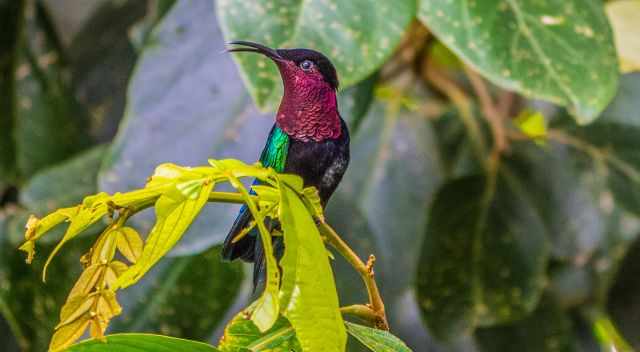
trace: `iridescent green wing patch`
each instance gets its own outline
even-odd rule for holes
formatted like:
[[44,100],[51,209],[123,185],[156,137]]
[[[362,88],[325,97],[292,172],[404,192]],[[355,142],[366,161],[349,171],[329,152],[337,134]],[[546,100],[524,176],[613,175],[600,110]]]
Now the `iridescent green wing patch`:
[[270,134],[265,147],[260,158],[260,162],[266,167],[271,167],[280,173],[284,171],[289,145],[289,136],[282,130],[278,126],[274,126]]

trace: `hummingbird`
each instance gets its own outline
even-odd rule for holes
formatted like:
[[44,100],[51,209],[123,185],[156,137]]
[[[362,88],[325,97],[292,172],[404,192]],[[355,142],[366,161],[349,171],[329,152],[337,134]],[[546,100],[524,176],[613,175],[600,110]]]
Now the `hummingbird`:
[[[349,147],[350,139],[347,125],[339,113],[336,94],[339,84],[336,69],[328,58],[318,51],[303,48],[289,49],[273,49],[258,43],[246,41],[233,41],[228,44],[239,46],[228,50],[230,52],[249,52],[264,55],[273,61],[279,70],[284,88],[284,92],[272,127],[259,160],[263,166],[272,168],[279,173],[295,174],[302,178],[305,187],[312,186],[318,190],[323,209],[340,182],[348,166],[350,157]],[[224,242],[221,256],[226,260],[240,259],[254,264],[254,289],[258,284],[265,270],[264,252],[258,231],[254,229],[242,237],[238,238],[254,219],[245,204],[240,210]],[[278,258],[282,256],[284,249],[282,236],[273,236],[274,253]],[[269,221],[269,228],[278,227]]]

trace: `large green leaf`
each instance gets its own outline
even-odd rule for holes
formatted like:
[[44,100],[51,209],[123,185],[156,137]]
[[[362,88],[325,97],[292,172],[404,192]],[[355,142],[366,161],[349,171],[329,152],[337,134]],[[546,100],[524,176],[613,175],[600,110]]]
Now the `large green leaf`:
[[280,317],[272,327],[267,331],[262,333],[251,320],[246,312],[239,312],[225,328],[224,334],[220,341],[219,347],[222,352],[235,352],[258,351],[267,349],[273,352],[302,352],[300,345],[290,324],[286,318]]
[[498,177],[494,185],[488,177],[474,176],[458,179],[445,184],[436,196],[429,215],[429,222],[419,264],[417,282],[419,300],[424,318],[431,332],[440,339],[447,339],[471,332],[476,326],[488,326],[520,319],[535,308],[545,282],[545,271],[549,250],[544,227],[534,208],[528,201],[526,191],[518,180],[507,175]]
[[610,121],[606,116],[597,123],[586,127],[571,126],[567,129],[573,138],[570,143],[578,152],[583,154],[593,161],[594,170],[602,180],[606,180],[617,202],[625,209],[636,214],[640,214],[640,154],[636,151],[640,150],[640,126]]
[[454,1],[422,0],[418,16],[453,52],[495,83],[530,97],[545,99],[571,108],[578,122],[588,123],[594,120],[614,96],[618,78],[618,64],[611,30],[601,0],[566,0],[534,1],[512,0]]
[[280,218],[283,231],[286,251],[280,263],[283,273],[281,292],[283,311],[295,330],[298,339],[303,350],[310,351],[344,351],[346,344],[346,332],[340,311],[337,293],[327,251],[316,226],[311,216],[296,192],[287,186],[281,186]]
[[506,352],[565,352],[578,351],[574,335],[571,317],[565,312],[550,298],[543,298],[539,305],[531,315],[510,325],[479,329],[475,334],[480,350],[484,352],[493,352],[497,351]]
[[66,161],[36,173],[22,188],[19,197],[20,203],[36,215],[41,217],[59,208],[68,207],[81,203],[85,196],[96,193],[97,173],[106,149],[105,145],[97,146]]
[[122,352],[171,352],[182,351],[205,352],[215,352],[219,350],[214,347],[201,342],[182,339],[167,336],[147,334],[117,334],[106,336],[104,341],[98,340],[91,340],[74,345],[64,351],[71,352],[111,352],[115,351]]
[[19,41],[19,49],[18,68],[15,74],[15,84],[17,104],[15,116],[14,134],[17,166],[22,177],[26,177],[43,168],[65,159],[89,144],[86,132],[87,121],[85,112],[75,99],[71,89],[66,64],[57,36],[51,26],[47,11],[42,4],[35,1],[27,1],[25,16],[25,30]]
[[2,29],[0,32],[0,109],[2,112],[0,115],[0,183],[6,183],[13,180],[16,176],[15,147],[14,138],[12,132],[15,124],[16,102],[17,98],[15,88],[14,72],[17,66],[17,59],[20,30],[22,23],[24,0],[2,0],[0,3],[0,23],[2,23]]
[[375,329],[360,325],[348,322],[346,322],[347,331],[373,352],[411,352],[411,350],[399,339],[387,331]]
[[222,263],[219,256],[220,248],[214,247],[199,255],[171,258],[161,261],[136,285],[118,292],[118,299],[123,307],[123,313],[112,322],[110,332],[149,332],[160,333],[178,337],[200,340],[208,339],[213,333],[238,294],[243,275],[240,263]]
[[550,241],[552,254],[556,259],[584,264],[594,252],[604,241],[606,224],[605,217],[599,206],[597,198],[588,176],[580,172],[575,159],[572,158],[566,147],[555,144],[549,145],[543,148],[533,143],[527,143],[523,145],[514,145],[511,156],[505,161],[505,172],[510,172],[523,183],[529,197],[533,202],[546,226]]
[[[252,40],[274,47],[302,47],[311,48],[322,52],[330,58],[336,67],[341,83],[344,87],[351,86],[368,76],[384,63],[398,44],[416,12],[416,2],[412,0],[380,1],[360,0],[342,1],[330,0],[326,1],[314,0],[309,1],[297,0],[264,0],[247,2],[242,0],[222,0],[218,2],[219,15],[227,40]],[[265,58],[250,54],[237,56],[245,80],[253,97],[259,106],[264,107],[271,105],[281,96],[282,89],[278,72],[274,64]]]

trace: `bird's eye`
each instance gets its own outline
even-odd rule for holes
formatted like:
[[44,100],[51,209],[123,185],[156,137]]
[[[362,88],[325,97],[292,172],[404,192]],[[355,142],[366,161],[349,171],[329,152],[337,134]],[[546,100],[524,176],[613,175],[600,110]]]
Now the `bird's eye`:
[[310,71],[313,67],[314,65],[312,61],[308,60],[303,60],[299,65],[300,68],[305,71]]

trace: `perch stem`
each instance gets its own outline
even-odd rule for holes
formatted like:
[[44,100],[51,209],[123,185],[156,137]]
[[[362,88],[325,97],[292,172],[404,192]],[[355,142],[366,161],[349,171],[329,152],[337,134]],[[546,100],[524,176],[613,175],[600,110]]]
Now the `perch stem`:
[[[375,257],[371,255],[366,263],[362,261],[359,257],[335,231],[332,227],[322,220],[318,221],[320,231],[327,240],[349,263],[360,275],[367,289],[369,297],[369,307],[365,306],[357,306],[345,307],[351,314],[362,313],[357,315],[371,318],[371,314],[375,315],[374,321],[376,328],[389,331],[389,327],[386,316],[384,304],[374,277],[373,265],[375,261]],[[365,315],[363,307],[371,309]],[[352,307],[358,307],[357,309]]]
[[366,305],[358,304],[347,306],[340,308],[341,313],[347,315],[351,315],[359,317],[367,321],[371,322],[375,324],[378,318],[378,314],[370,307]]
[[[230,203],[239,204],[244,204],[246,201],[242,194],[237,192],[219,192],[215,191],[217,192],[213,192],[209,195],[208,202]],[[249,196],[255,201],[259,198],[254,195]]]

